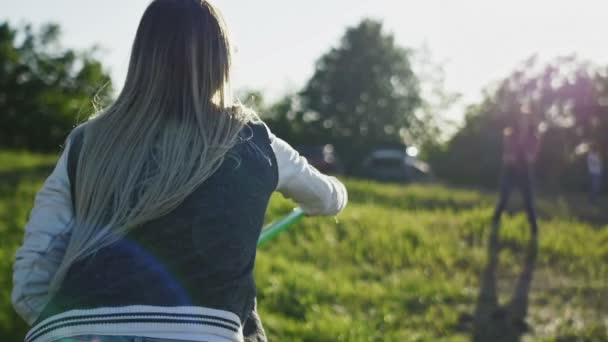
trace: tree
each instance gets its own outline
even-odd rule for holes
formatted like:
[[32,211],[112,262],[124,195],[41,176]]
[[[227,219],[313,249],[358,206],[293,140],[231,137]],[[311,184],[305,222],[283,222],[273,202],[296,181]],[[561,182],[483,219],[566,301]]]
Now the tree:
[[60,30],[58,26],[51,24],[45,25],[35,32],[29,25],[16,29],[6,23],[0,23],[0,146],[11,148],[25,148],[44,151],[55,150],[62,144],[70,129],[94,111],[92,101],[97,95],[97,100],[101,102],[108,99],[112,91],[109,75],[95,57],[98,51],[94,48],[80,52],[62,48],[59,42]]
[[434,60],[431,52],[428,46],[425,44],[415,50],[411,56],[412,65],[420,83],[420,93],[422,101],[420,107],[416,109],[415,115],[420,123],[415,127],[421,131],[413,135],[418,137],[416,142],[421,151],[421,158],[427,160],[436,150],[441,149],[444,143],[457,131],[459,127],[457,122],[454,118],[450,118],[448,112],[461,98],[461,94],[447,90],[446,85],[446,74],[442,64]]
[[454,182],[482,185],[496,185],[501,162],[502,129],[514,124],[520,115],[522,105],[529,107],[536,122],[545,127],[545,132],[537,166],[537,171],[544,186],[551,190],[560,190],[564,187],[581,189],[585,179],[581,156],[575,153],[579,145],[593,142],[602,147],[604,155],[608,150],[608,79],[607,70],[572,56],[560,57],[547,64],[540,63],[535,55],[525,61],[510,75],[487,90],[481,103],[468,107],[464,127],[451,139],[446,149],[434,156],[432,164],[439,175]]
[[424,122],[414,115],[415,111],[421,104],[418,79],[412,70],[409,58],[411,52],[396,45],[394,35],[384,32],[381,22],[365,19],[358,26],[347,29],[338,47],[333,48],[318,60],[314,74],[300,94],[294,109],[294,120],[305,123],[308,130],[318,138],[335,144],[346,163],[352,167],[360,158],[362,152],[378,143],[389,142],[403,142],[403,137],[409,132],[414,140],[425,135]]

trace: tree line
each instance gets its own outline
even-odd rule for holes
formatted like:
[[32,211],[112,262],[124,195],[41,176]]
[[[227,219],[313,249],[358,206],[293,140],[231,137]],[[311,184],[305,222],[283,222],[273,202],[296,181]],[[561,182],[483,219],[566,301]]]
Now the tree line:
[[[464,114],[464,120],[449,137],[446,132],[449,126],[442,114],[459,96],[444,89],[442,67],[431,62],[428,51],[409,49],[398,45],[394,36],[377,20],[366,19],[346,30],[342,38],[316,61],[313,75],[300,90],[271,103],[266,102],[261,92],[250,91],[240,95],[243,102],[255,108],[275,133],[293,144],[332,143],[345,164],[347,172],[355,170],[362,157],[376,146],[386,144],[395,146],[418,145],[438,177],[447,181],[469,185],[494,186],[498,179],[503,128],[513,123],[521,113],[522,104],[531,108],[536,122],[545,131],[537,171],[544,187],[555,190],[580,189],[584,186],[584,150],[590,144],[596,144],[605,154],[608,146],[608,68],[571,56],[559,57],[549,63],[541,63],[537,57],[530,57],[502,80],[487,87],[480,103],[470,105]],[[29,25],[13,27],[8,23],[0,23],[0,148],[56,151],[72,128],[95,111],[94,103],[108,103],[113,93],[110,78],[95,48],[78,51],[60,46],[60,26],[50,24],[35,30]]]
[[4,148],[29,149],[40,151],[54,151],[62,144],[70,129],[93,112],[93,101],[103,101],[113,93],[109,75],[96,57],[98,51],[94,48],[84,51],[62,48],[60,44],[60,29],[58,25],[49,24],[35,30],[29,25],[14,28],[6,22],[0,24],[0,146]]
[[541,147],[535,171],[539,180],[539,185],[550,191],[573,190],[584,190],[587,186],[586,152],[594,145],[606,157],[608,150],[608,66],[599,66],[573,55],[556,58],[548,63],[541,63],[536,55],[525,60],[509,75],[485,90],[483,99],[480,103],[469,106],[461,129],[447,143],[434,146],[428,154],[437,174],[451,181],[467,185],[474,184],[489,186],[495,185],[501,162],[502,129],[513,125],[522,113],[522,106],[529,108],[534,122],[542,128]]

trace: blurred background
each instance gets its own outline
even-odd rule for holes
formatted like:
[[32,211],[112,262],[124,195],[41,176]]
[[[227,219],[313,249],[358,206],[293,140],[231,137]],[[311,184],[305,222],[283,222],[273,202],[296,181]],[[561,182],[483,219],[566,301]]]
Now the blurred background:
[[[259,1],[216,0],[234,37],[234,88],[240,101],[255,109],[275,134],[289,142],[319,170],[345,178],[352,204],[337,220],[309,218],[260,252],[257,272],[260,308],[271,340],[336,341],[418,341],[455,340],[608,341],[608,178],[600,165],[599,177],[592,178],[592,162],[608,159],[608,47],[606,43],[608,3],[599,0],[557,1],[440,0],[418,1],[361,0]],[[10,307],[11,264],[36,192],[48,174],[70,129],[116,97],[125,79],[131,44],[140,17],[149,1],[0,0],[0,241],[0,340],[19,341],[26,328]],[[529,116],[541,139],[534,170],[541,238],[532,245],[520,198],[515,195],[497,237],[490,229],[503,161],[503,130],[517,125],[522,115]],[[268,221],[288,212],[294,204],[277,196],[271,203]]]

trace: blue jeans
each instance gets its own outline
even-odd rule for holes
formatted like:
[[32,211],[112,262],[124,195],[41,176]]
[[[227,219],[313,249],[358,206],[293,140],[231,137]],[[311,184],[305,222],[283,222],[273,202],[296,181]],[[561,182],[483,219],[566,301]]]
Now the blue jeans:
[[596,201],[599,196],[601,191],[602,183],[602,174],[590,174],[591,182],[591,186],[590,197],[591,201]]
[[525,167],[505,166],[502,175],[499,201],[495,210],[493,218],[493,223],[498,224],[501,216],[507,205],[511,194],[514,188],[518,188],[521,192],[524,204],[525,210],[527,214],[532,233],[536,234],[538,229],[537,223],[536,212],[534,206],[534,200],[532,176],[532,167]]

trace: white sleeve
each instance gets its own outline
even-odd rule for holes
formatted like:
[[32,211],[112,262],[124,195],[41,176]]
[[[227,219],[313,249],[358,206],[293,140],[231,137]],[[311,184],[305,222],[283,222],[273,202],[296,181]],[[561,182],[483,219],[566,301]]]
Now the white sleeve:
[[293,199],[302,209],[307,215],[335,215],[342,211],[346,205],[348,200],[347,191],[345,187],[337,178],[325,175],[321,173],[307,162],[307,160],[302,156],[286,142],[269,132],[271,145],[276,157],[279,177],[277,188],[276,190],[284,195],[285,197]]
[[70,237],[73,218],[73,208],[71,200],[70,185],[67,169],[68,146],[66,146],[52,174],[48,177],[40,191],[36,195],[35,202],[25,229],[24,243],[17,251],[14,265],[12,299],[13,306],[17,313],[30,325],[36,320],[49,300],[48,292],[50,283],[62,259]]

